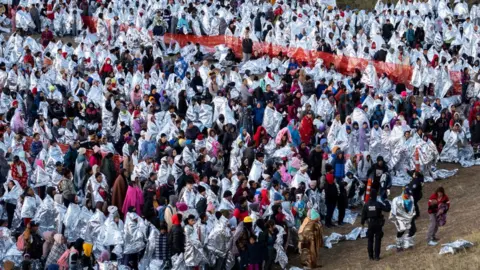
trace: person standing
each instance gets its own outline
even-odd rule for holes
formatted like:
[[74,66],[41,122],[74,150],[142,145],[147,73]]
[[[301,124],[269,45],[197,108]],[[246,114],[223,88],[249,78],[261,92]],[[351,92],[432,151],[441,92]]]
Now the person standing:
[[383,227],[385,223],[385,220],[382,212],[388,212],[391,210],[391,206],[388,201],[382,202],[377,200],[377,191],[374,189],[372,189],[369,201],[364,206],[362,212],[361,222],[362,228],[367,220],[368,222],[368,229],[367,233],[368,241],[368,251],[369,259],[378,261],[380,258],[381,244],[381,240],[383,236]]
[[251,57],[253,50],[253,42],[251,38],[249,37],[250,33],[250,28],[247,27],[245,31],[245,36],[242,41],[243,62],[249,61]]
[[[397,236],[396,245],[398,250],[402,250],[413,246],[412,237],[416,234],[415,215],[414,200],[410,189],[407,185],[404,190],[402,195],[394,198],[392,202],[392,206],[389,219],[393,221],[396,227],[397,231]],[[408,237],[404,237],[404,233],[408,230]]]
[[423,175],[419,172],[414,172],[413,175],[412,181],[410,182],[409,187],[412,191],[412,195],[414,200],[415,213],[416,211],[415,219],[416,219],[420,217],[420,212],[418,204],[418,202],[422,199],[423,195],[422,189],[424,181],[424,179]]
[[430,222],[427,234],[428,245],[433,246],[437,245],[438,238],[436,238],[436,234],[438,230],[438,227],[445,225],[446,221],[446,214],[450,207],[450,201],[448,197],[445,193],[444,187],[438,187],[436,191],[430,197],[428,203],[428,211],[430,218]]
[[327,210],[326,215],[325,226],[329,227],[333,226],[332,221],[332,217],[338,200],[339,194],[338,187],[335,181],[335,179],[333,173],[333,167],[329,164],[327,164],[326,167],[325,184],[324,189],[325,187],[325,201]]
[[320,220],[320,216],[316,210],[311,209],[309,213],[307,218],[305,218],[302,224],[299,229],[299,247],[301,255],[302,264],[312,269],[317,267],[317,261],[319,256],[320,248],[323,247],[323,229]]

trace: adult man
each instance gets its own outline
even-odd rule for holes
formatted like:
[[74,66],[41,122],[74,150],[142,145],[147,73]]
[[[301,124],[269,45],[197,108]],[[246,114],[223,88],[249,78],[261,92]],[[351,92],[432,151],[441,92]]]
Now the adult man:
[[[372,188],[370,198],[367,204],[364,205],[361,220],[362,228],[368,219],[368,229],[367,233],[368,241],[368,251],[369,259],[378,261],[380,258],[381,244],[381,240],[383,236],[383,228],[385,221],[382,211],[389,212],[391,209],[390,203],[387,201],[384,203],[378,200],[377,199],[377,191]],[[374,244],[375,240],[375,253],[373,248]]]
[[247,27],[245,31],[245,36],[242,41],[243,62],[249,61],[252,53],[253,51],[253,42],[249,36],[250,34],[250,29]]

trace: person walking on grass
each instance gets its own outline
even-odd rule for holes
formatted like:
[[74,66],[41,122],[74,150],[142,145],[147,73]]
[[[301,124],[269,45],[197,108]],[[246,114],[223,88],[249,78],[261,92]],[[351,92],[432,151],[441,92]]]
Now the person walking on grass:
[[428,210],[430,222],[428,229],[427,236],[427,243],[429,246],[433,246],[437,245],[438,238],[436,238],[436,234],[440,226],[444,226],[446,223],[446,214],[450,207],[450,201],[448,197],[445,193],[444,187],[438,187],[436,191],[430,197],[428,203]]

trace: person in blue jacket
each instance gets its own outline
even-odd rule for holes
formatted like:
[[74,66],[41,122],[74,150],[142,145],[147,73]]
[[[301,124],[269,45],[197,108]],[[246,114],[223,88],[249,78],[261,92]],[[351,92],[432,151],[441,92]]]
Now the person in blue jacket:
[[334,177],[337,183],[340,184],[343,180],[345,176],[345,159],[344,154],[342,150],[338,149],[334,155],[332,155],[333,159],[331,164],[332,164],[334,171]]
[[183,80],[186,74],[188,67],[188,65],[182,56],[180,56],[175,63],[175,65],[174,70],[175,74]]
[[265,109],[264,105],[260,102],[257,102],[256,106],[254,109],[254,123],[255,129],[256,131],[257,127],[262,125]]

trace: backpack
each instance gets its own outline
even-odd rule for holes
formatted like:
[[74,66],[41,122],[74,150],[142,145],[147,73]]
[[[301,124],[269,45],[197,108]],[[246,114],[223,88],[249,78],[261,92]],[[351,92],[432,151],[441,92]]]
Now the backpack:
[[165,212],[167,208],[168,207],[173,212],[170,206],[166,205],[168,206],[163,206],[161,207],[160,208],[158,212],[158,217],[160,222],[165,222]]
[[59,264],[60,269],[68,269],[69,265],[69,258],[71,253],[73,252],[78,254],[78,251],[75,249],[67,249],[61,256],[57,261],[58,266]]

